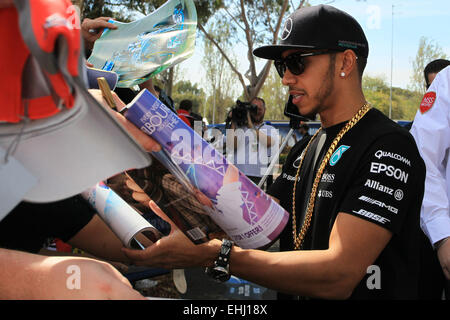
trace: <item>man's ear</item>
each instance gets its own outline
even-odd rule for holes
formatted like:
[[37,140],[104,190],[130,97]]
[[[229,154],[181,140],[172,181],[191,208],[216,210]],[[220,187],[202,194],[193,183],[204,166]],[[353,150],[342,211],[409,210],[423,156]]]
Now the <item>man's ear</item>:
[[340,59],[338,61],[338,67],[337,69],[339,73],[339,77],[344,79],[350,76],[351,75],[356,75],[358,72],[357,61],[357,57],[354,52],[353,50],[346,50],[340,55]]

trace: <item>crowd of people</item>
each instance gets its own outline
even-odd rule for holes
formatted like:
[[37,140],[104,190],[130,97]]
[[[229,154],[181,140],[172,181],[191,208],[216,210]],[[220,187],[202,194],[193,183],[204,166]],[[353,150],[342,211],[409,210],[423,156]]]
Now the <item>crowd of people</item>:
[[[321,127],[313,136],[309,135],[307,123],[300,126],[303,137],[289,152],[280,176],[265,189],[291,216],[280,236],[280,252],[241,248],[227,239],[215,239],[195,246],[154,202],[148,201],[148,206],[171,225],[171,232],[143,250],[125,249],[121,242],[79,194],[82,189],[56,201],[29,202],[22,196],[0,222],[0,299],[144,299],[120,272],[104,260],[163,268],[211,267],[225,260],[223,280],[231,274],[278,291],[281,299],[449,299],[450,259],[450,169],[448,160],[450,148],[450,74],[449,61],[441,60],[431,62],[424,71],[427,90],[409,132],[385,116],[367,101],[362,90],[362,78],[369,54],[369,44],[359,23],[350,15],[329,5],[319,5],[298,9],[287,18],[279,43],[260,47],[252,52],[259,58],[272,60],[283,84],[287,86],[300,115],[320,114]],[[263,120],[267,106],[262,98],[253,97],[242,124],[232,120],[226,138],[227,158],[255,183],[259,182],[270,162],[274,147],[279,146],[280,138],[272,126]],[[11,102],[0,115],[0,129],[12,121],[9,115],[17,116],[15,123],[24,124],[13,143],[0,144],[0,155],[6,154],[10,164],[14,161],[14,144],[21,145],[26,127],[33,118]],[[161,147],[117,112],[110,110],[104,121],[104,125],[119,122],[134,140],[130,141],[148,152],[159,151]],[[140,85],[162,99],[190,127],[203,118],[192,111],[192,100],[182,100],[176,108],[171,98],[150,80]],[[92,254],[92,258],[72,256],[45,256],[38,253],[48,238],[56,238]],[[9,25],[10,40],[19,42],[25,32],[18,27],[22,13],[10,1],[0,4],[0,20]],[[83,20],[81,31],[87,49],[91,49],[104,28],[117,28],[106,17]],[[83,286],[68,287],[68,271],[74,266],[82,270]],[[137,92],[127,90],[113,94],[117,106],[124,106]],[[94,128],[84,126],[83,136],[100,144],[106,143]],[[39,103],[42,113],[36,116],[50,126],[59,112],[48,112]],[[55,86],[54,80],[70,87],[72,79],[58,64],[63,77],[47,82]],[[90,104],[107,104],[100,91],[91,90],[88,94],[95,99]],[[145,152],[137,148],[129,157],[145,165]],[[32,160],[43,141],[28,144],[28,155]],[[41,54],[37,48],[17,47],[31,57]],[[74,160],[82,161],[86,155],[79,153]],[[59,181],[61,190],[71,183]],[[74,96],[63,96],[68,105]],[[135,190],[133,197],[142,199],[140,192]],[[74,180],[84,173],[73,171]],[[75,94],[86,91],[76,86]],[[23,98],[17,92],[15,104]],[[98,161],[86,165],[102,166]],[[50,159],[51,164],[60,159]],[[113,144],[116,137],[109,137]]]

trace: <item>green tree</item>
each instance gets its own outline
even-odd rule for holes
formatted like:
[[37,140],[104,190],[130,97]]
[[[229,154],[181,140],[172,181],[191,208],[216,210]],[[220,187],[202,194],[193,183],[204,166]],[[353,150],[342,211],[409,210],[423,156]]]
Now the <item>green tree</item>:
[[180,102],[185,99],[191,100],[193,104],[193,108],[192,111],[198,114],[203,115],[203,108],[206,95],[203,89],[199,88],[197,84],[192,84],[190,81],[182,80],[175,83],[172,97],[176,108],[178,108]]
[[265,119],[270,120],[284,120],[288,119],[284,116],[284,107],[288,97],[288,87],[283,85],[279,76],[275,69],[276,68],[271,68],[270,72],[258,96],[262,97],[266,103],[266,108]]
[[[277,41],[283,18],[286,12],[290,7],[290,0],[267,0],[263,1],[245,0],[223,0],[221,7],[214,16],[214,18],[230,25],[231,30],[230,37],[226,40],[227,44],[223,42],[219,42],[214,36],[208,32],[202,24],[198,25],[200,30],[204,35],[206,39],[212,42],[217,48],[231,69],[236,75],[241,86],[245,99],[249,100],[258,94],[262,87],[271,67],[272,61],[268,60],[265,63],[263,68],[258,72],[256,66],[256,60],[252,53],[254,48],[258,45],[263,44],[275,44]],[[240,72],[238,67],[228,55],[223,46],[231,43],[234,44],[243,43],[247,49],[248,69],[244,74]],[[299,8],[304,4],[305,0],[300,0]]]
[[[413,120],[414,117],[421,100],[423,94],[414,91],[393,87],[392,102],[392,119],[399,120]],[[362,85],[364,94],[368,102],[369,102],[376,108],[382,112],[387,116],[389,115],[390,95],[390,88],[386,80],[381,77],[374,77],[364,76]]]
[[[224,121],[226,117],[226,113],[230,107],[234,104],[237,95],[236,85],[237,81],[236,76],[230,69],[227,64],[223,55],[220,54],[218,48],[209,41],[204,42],[204,54],[202,60],[202,64],[205,68],[206,76],[202,82],[207,89],[209,97],[206,104],[206,117],[211,123]],[[216,21],[209,24],[209,28],[208,33],[214,36],[214,38],[223,43],[222,51],[227,52],[228,57],[234,61],[231,45],[226,41],[230,36],[230,30],[229,25],[220,21]]]
[[410,79],[410,84],[408,87],[410,90],[419,92],[423,95],[426,91],[425,84],[424,73],[423,72],[426,65],[430,62],[436,59],[448,59],[448,57],[443,51],[441,47],[431,39],[425,37],[421,37],[419,41],[419,45],[417,53],[415,58],[412,62],[413,73]]

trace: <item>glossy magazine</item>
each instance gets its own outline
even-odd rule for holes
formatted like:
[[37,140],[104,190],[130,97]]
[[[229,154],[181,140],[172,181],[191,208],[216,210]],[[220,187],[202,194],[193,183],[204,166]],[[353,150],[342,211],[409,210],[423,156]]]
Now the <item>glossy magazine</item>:
[[[151,181],[167,198],[160,207],[180,228],[195,243],[204,242],[218,231],[214,226],[218,226],[238,245],[244,248],[261,248],[273,242],[284,228],[288,220],[288,213],[270,197],[223,157],[219,152],[148,91],[145,89],[121,112],[134,124],[161,144],[162,151],[152,155],[167,169],[163,172],[159,167],[152,165],[145,169],[149,175],[157,175],[160,181]],[[196,211],[188,208],[177,211],[177,206],[190,202],[195,204]],[[176,221],[186,211],[195,219],[184,219],[185,223],[180,224]],[[134,175],[135,182],[145,190],[146,182]],[[170,183],[178,185],[178,192],[169,191]],[[211,220],[215,223],[205,228],[202,220]],[[155,196],[147,192],[150,198]],[[157,204],[159,199],[153,199]]]

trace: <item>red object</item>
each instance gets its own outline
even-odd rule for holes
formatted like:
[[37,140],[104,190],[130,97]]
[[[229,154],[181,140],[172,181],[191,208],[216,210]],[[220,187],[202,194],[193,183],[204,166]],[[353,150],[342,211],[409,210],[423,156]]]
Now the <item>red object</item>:
[[66,252],[71,253],[72,251],[72,246],[66,243],[59,239],[55,239],[55,243],[57,252]]
[[177,112],[180,119],[181,119],[190,127],[192,127],[191,123],[190,118],[192,118],[189,112],[183,109],[179,109]]
[[[0,69],[2,73],[0,80],[0,100],[2,104],[0,111],[0,121],[17,123],[21,121],[25,115],[25,104],[27,104],[27,117],[31,119],[39,119],[52,116],[60,111],[58,104],[58,97],[66,108],[72,108],[74,104],[74,98],[72,90],[55,62],[55,51],[58,47],[57,43],[62,37],[67,44],[67,62],[65,67],[70,75],[74,77],[78,76],[78,71],[81,39],[79,19],[70,0],[35,0],[21,2],[20,6],[0,9],[0,38],[6,46],[0,52]],[[30,75],[26,65],[34,58],[48,80],[54,95],[35,96],[25,99],[26,93],[22,92],[24,78]],[[26,79],[32,81],[38,79]]]
[[425,94],[420,105],[420,111],[422,114],[426,112],[432,108],[436,99],[436,93],[432,91],[430,91]]

